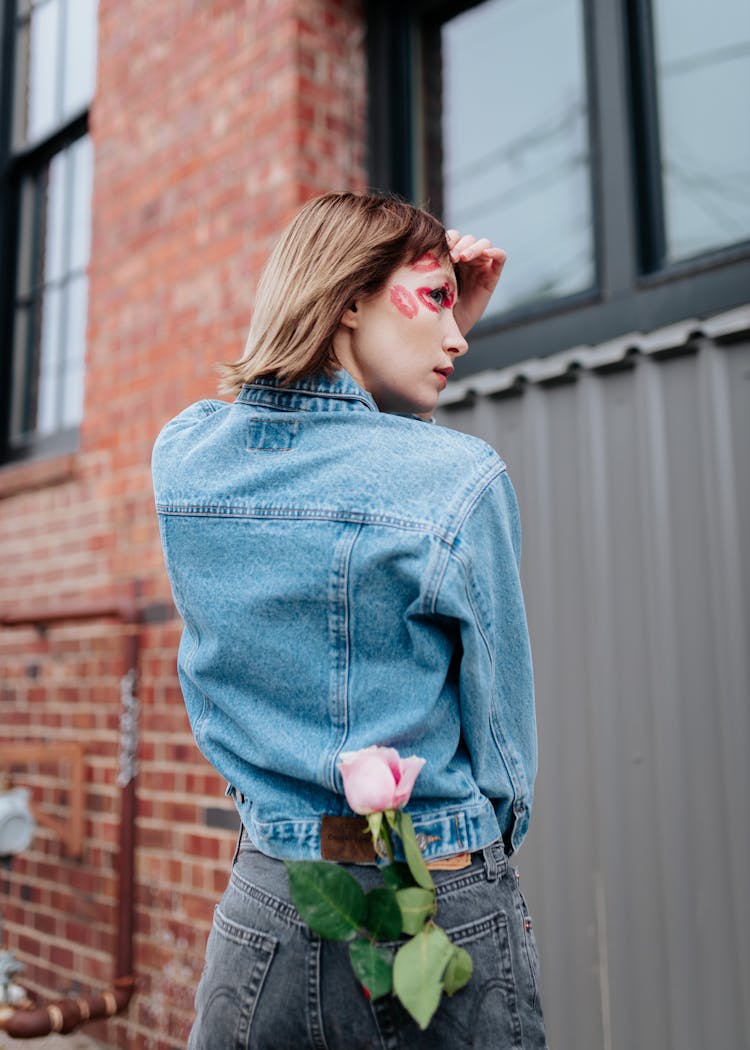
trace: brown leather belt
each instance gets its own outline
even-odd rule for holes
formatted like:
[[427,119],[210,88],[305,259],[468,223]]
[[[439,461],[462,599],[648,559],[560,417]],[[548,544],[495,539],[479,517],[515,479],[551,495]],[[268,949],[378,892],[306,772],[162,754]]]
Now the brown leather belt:
[[[376,856],[366,818],[357,816],[353,817],[324,815],[321,819],[321,857],[326,860],[357,864],[375,863]],[[427,862],[427,867],[432,870],[460,870],[471,864],[471,853],[463,852],[449,857]]]

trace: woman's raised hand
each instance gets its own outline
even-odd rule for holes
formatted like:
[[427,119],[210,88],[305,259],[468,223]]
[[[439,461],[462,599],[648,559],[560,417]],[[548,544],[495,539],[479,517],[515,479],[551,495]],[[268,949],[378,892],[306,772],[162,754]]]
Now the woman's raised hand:
[[446,230],[446,236],[450,257],[460,274],[461,291],[454,310],[454,315],[461,333],[465,335],[481,317],[497,284],[507,257],[506,252],[492,245],[487,238],[478,239],[468,234],[461,235],[457,230]]

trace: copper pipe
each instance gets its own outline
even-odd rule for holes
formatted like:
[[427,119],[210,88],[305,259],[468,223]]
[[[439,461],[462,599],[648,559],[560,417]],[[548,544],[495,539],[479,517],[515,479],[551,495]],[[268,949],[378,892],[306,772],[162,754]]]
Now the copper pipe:
[[30,1010],[18,1009],[0,1024],[0,1028],[13,1038],[34,1038],[53,1033],[69,1033],[85,1022],[110,1017],[126,1009],[135,989],[135,980],[132,976],[115,979],[112,988],[85,998],[67,998]]

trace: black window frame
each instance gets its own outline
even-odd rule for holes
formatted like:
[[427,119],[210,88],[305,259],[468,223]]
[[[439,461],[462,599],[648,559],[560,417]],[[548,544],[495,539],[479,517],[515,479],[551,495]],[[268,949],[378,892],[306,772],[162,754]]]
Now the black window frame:
[[20,191],[23,180],[30,177],[37,179],[36,193],[40,192],[38,177],[49,165],[53,157],[89,133],[90,103],[78,111],[70,114],[47,134],[14,151],[12,141],[15,80],[15,50],[17,7],[16,0],[0,0],[0,466],[75,452],[80,444],[80,425],[66,426],[44,436],[33,432],[23,444],[11,442],[11,428],[13,389],[14,324],[19,232]]
[[[595,283],[590,290],[488,318],[472,330],[470,354],[458,361],[457,377],[584,345],[598,345],[635,331],[650,331],[694,317],[703,318],[745,304],[750,297],[750,240],[675,263],[661,264],[664,253],[654,59],[650,0],[582,0],[590,129],[592,205],[594,225]],[[420,51],[426,26],[434,26],[484,1],[442,0],[369,0],[366,6],[370,94],[369,121],[369,184],[421,203],[418,172],[423,130],[421,126],[422,59]]]

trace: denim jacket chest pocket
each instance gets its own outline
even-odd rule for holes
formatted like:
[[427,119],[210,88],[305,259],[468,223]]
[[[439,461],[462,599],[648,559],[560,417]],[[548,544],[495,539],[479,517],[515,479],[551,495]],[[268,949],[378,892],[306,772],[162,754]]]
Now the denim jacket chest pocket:
[[252,417],[247,420],[246,447],[249,451],[287,452],[293,450],[297,441],[299,428],[299,421],[283,419],[272,419],[265,417]]

